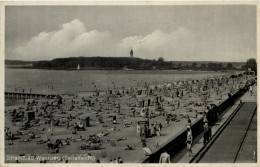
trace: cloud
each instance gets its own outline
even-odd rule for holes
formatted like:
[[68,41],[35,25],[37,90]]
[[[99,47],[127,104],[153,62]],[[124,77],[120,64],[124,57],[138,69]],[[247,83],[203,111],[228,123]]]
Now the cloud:
[[43,32],[39,33],[36,37],[34,37],[24,45],[16,48],[12,51],[11,55],[14,59],[31,60],[50,60],[55,58],[64,57],[87,56],[103,56],[109,54],[112,48],[110,47],[112,46],[111,41],[113,41],[110,32],[100,32],[96,30],[87,31],[85,25],[79,20],[76,19],[68,23],[62,25],[58,31],[48,32]]
[[[188,29],[181,27],[175,31],[168,33],[162,32],[161,30],[157,30],[145,36],[133,36],[120,39],[115,39],[109,31],[102,32],[95,30],[88,31],[85,25],[79,20],[76,19],[68,23],[61,25],[59,30],[50,32],[42,32],[30,39],[27,43],[12,50],[10,56],[12,59],[31,60],[50,60],[55,58],[84,56],[88,57],[93,56],[107,56],[128,57],[130,49],[133,48],[136,57],[151,59],[158,59],[158,57],[163,57],[167,60],[172,60],[174,55],[180,55],[187,54],[188,41],[192,35]],[[187,47],[183,47],[184,44]]]
[[190,30],[186,28],[182,27],[181,27],[176,30],[169,33],[162,32],[161,30],[156,30],[153,32],[145,36],[136,36],[124,38],[117,46],[117,54],[124,54],[126,49],[130,50],[132,47],[134,51],[134,55],[138,57],[150,59],[157,59],[160,57],[164,57],[165,60],[173,60],[181,58],[183,56],[189,56],[190,54],[190,48],[192,48],[192,40],[194,36]]
[[121,39],[117,39],[112,33],[108,31],[88,30],[85,24],[76,18],[75,20],[61,25],[58,30],[50,32],[42,32],[28,41],[23,45],[16,48],[7,48],[7,55],[8,59],[31,60],[51,60],[55,58],[68,57],[75,57],[82,56],[87,57],[98,56],[129,57],[130,48],[134,50],[134,57],[137,57],[147,59],[157,59],[162,56],[165,60],[179,61],[177,60],[196,61],[208,60],[215,61],[233,61],[234,59],[241,60],[246,56],[249,57],[255,57],[255,51],[243,43],[244,40],[241,35],[230,37],[224,34],[213,35],[209,37],[203,34],[197,34],[185,27],[180,27],[169,32],[165,32],[159,29],[153,31],[145,35],[125,37]]

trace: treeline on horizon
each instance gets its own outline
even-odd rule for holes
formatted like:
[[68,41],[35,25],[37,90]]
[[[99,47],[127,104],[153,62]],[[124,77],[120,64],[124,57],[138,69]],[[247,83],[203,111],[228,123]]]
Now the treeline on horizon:
[[[256,59],[248,59],[247,62],[204,62],[200,61],[196,62],[188,61],[187,62],[183,61],[166,61],[161,57],[156,60],[151,60],[138,58],[122,57],[72,57],[70,58],[60,58],[54,59],[50,61],[27,61],[7,60],[4,62],[8,65],[12,65],[23,62],[23,64],[27,63],[31,63],[33,68],[50,69],[76,69],[79,63],[81,69],[123,69],[146,70],[153,70],[158,69],[162,70],[166,69],[181,70],[209,70],[213,71],[228,70],[235,70],[237,69],[242,70],[246,70],[250,68],[256,72]],[[243,67],[238,69],[237,66]]]

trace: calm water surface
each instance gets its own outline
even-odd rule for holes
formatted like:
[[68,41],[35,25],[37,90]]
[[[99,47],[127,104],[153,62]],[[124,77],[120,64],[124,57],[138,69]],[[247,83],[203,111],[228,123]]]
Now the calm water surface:
[[191,71],[175,71],[171,70],[161,71],[132,71],[114,70],[110,71],[102,70],[87,70],[77,71],[55,70],[27,69],[9,68],[5,68],[5,91],[13,91],[22,92],[24,88],[24,92],[30,92],[30,88],[32,93],[48,93],[71,94],[76,94],[81,92],[85,92],[94,91],[96,88],[102,91],[113,88],[123,89],[121,88],[123,87],[127,88],[135,86],[143,86],[145,83],[150,84],[162,84],[168,82],[184,80],[191,79],[199,79],[216,76],[225,75],[226,73],[219,72]]

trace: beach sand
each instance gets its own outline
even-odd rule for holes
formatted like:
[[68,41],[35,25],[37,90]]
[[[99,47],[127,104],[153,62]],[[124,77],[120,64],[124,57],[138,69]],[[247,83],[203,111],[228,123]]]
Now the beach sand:
[[[53,155],[59,155],[90,154],[103,163],[107,163],[112,159],[121,157],[124,162],[138,162],[145,157],[142,147],[141,139],[137,135],[136,130],[138,121],[143,121],[149,119],[141,117],[139,113],[142,109],[142,100],[145,100],[145,105],[147,105],[147,100],[151,99],[152,106],[149,106],[149,111],[156,113],[155,101],[157,96],[162,96],[163,101],[159,102],[163,105],[164,110],[169,114],[176,115],[176,121],[172,121],[167,124],[165,115],[160,115],[150,119],[151,124],[156,122],[162,124],[161,136],[157,136],[146,138],[146,144],[152,151],[156,149],[156,145],[162,145],[181,132],[187,127],[187,118],[182,116],[189,115],[192,123],[204,116],[202,112],[207,112],[206,106],[195,106],[193,102],[203,103],[203,92],[203,86],[200,87],[200,93],[189,93],[190,86],[184,86],[183,82],[177,83],[176,81],[174,85],[157,85],[162,91],[154,91],[154,95],[147,95],[147,93],[137,94],[138,90],[146,90],[144,87],[135,88],[134,93],[130,94],[122,93],[123,90],[119,90],[121,95],[112,94],[107,102],[108,93],[102,92],[97,96],[93,93],[81,93],[76,96],[63,96],[62,113],[61,109],[47,109],[47,112],[51,112],[54,119],[64,120],[64,123],[60,123],[61,126],[53,126],[53,135],[49,132],[50,124],[45,124],[49,119],[38,115],[41,111],[44,115],[43,109],[40,109],[41,105],[47,101],[50,103],[55,101],[55,99],[33,99],[39,103],[31,108],[29,111],[35,111],[37,107],[39,111],[35,117],[41,121],[27,130],[20,130],[21,126],[25,124],[27,117],[26,111],[27,105],[23,104],[23,100],[6,99],[5,105],[5,128],[9,128],[12,133],[19,131],[24,133],[24,135],[14,135],[20,139],[14,140],[14,145],[9,145],[7,139],[5,143],[5,155],[12,155],[26,154],[35,155],[49,155],[48,150],[47,143],[37,144],[37,141],[50,139],[53,143],[57,139],[65,140],[66,138],[70,138],[70,145],[65,145],[61,146],[58,153],[53,153]],[[217,105],[228,98],[228,93],[231,88],[235,86],[233,91],[238,90],[238,86],[240,82],[246,83],[245,78],[235,79],[235,81],[230,80],[222,86],[216,85],[219,78],[215,78],[214,88],[208,85],[208,90],[204,92],[209,92],[210,96],[207,98],[208,104],[213,104]],[[94,150],[81,150],[80,146],[87,144],[85,140],[89,138],[89,135],[98,134],[102,132],[110,134],[101,137],[102,149]],[[72,134],[74,130],[73,124],[81,119],[82,120],[89,116],[90,118],[90,127],[86,127],[86,131],[77,131],[77,134]],[[18,110],[19,106],[23,112],[24,110],[26,119],[21,122],[13,123],[11,114],[14,109]],[[94,106],[83,106],[82,96],[96,103]],[[28,132],[33,132],[40,138],[32,139],[27,142],[22,141],[29,138]],[[177,97],[171,97],[172,93],[174,96],[176,89],[183,91],[183,96]],[[66,127],[66,120],[70,114],[73,118],[68,129]],[[79,160],[70,160],[69,162],[85,162],[93,163],[93,161]],[[133,150],[127,150],[123,149],[128,145],[136,148]],[[198,87],[198,83],[191,84],[194,91]],[[103,124],[98,121],[98,115],[103,117]],[[217,87],[222,94],[222,99],[216,92]],[[113,116],[117,117],[117,124],[113,124]],[[72,103],[73,98],[75,108],[69,111]],[[136,110],[136,116],[132,116],[133,108]],[[109,131],[107,130],[116,127],[116,131]],[[149,85],[150,89],[154,89],[155,85]],[[32,99],[27,99],[26,103],[34,101]],[[206,79],[199,82],[202,86]],[[120,104],[120,114],[118,111],[118,104]],[[39,160],[31,160],[30,162],[39,162]],[[178,100],[181,107],[177,108]],[[126,123],[130,127],[123,127]],[[10,163],[15,161],[6,161]],[[83,139],[81,142],[80,135]]]

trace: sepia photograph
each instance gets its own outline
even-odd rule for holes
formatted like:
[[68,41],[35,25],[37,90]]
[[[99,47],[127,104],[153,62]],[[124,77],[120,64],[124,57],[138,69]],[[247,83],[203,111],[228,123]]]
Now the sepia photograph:
[[64,5],[58,3],[54,5],[27,5],[3,4],[4,34],[4,107],[3,116],[4,127],[2,132],[4,141],[4,162],[8,165],[16,163],[71,163],[102,164],[111,163],[115,164],[136,163],[213,163],[244,163],[257,164],[257,37],[257,3],[235,4],[180,4],[164,3],[156,5],[156,3],[107,3],[102,4]]

